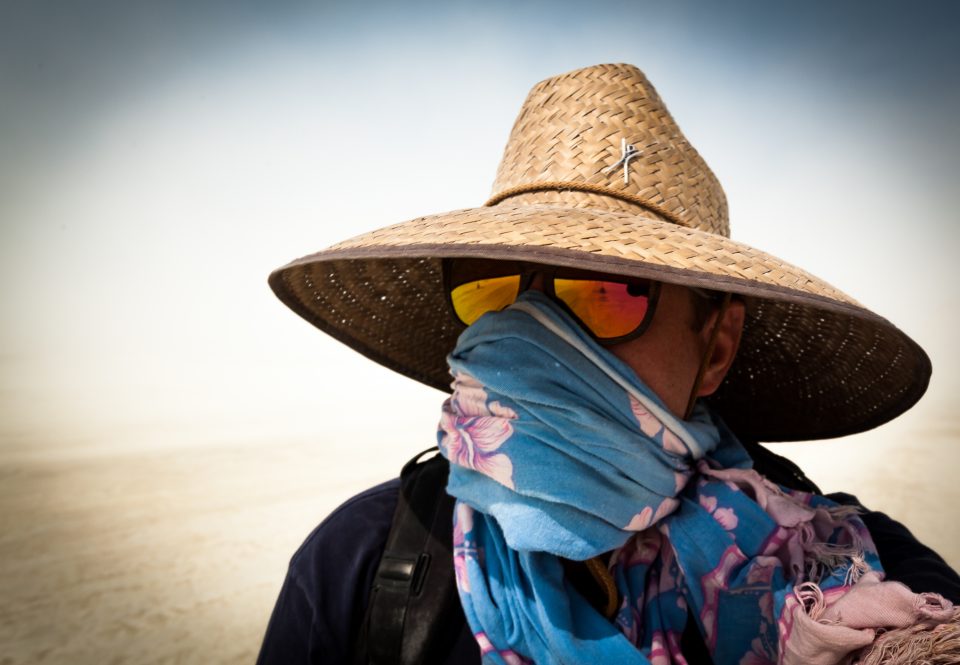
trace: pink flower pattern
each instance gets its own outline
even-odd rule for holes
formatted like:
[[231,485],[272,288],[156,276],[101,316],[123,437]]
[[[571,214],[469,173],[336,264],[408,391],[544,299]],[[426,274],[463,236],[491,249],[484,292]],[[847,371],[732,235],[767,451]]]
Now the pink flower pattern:
[[639,513],[635,514],[631,520],[623,529],[627,531],[642,531],[659,521],[664,517],[674,511],[679,505],[679,500],[671,497],[666,497],[659,505],[655,511],[649,506],[645,506]]
[[[631,410],[639,425],[641,432],[647,436],[655,439],[659,435],[664,449],[669,452],[681,456],[687,455],[688,451],[685,445],[673,432],[667,429],[663,423],[632,395],[629,395]],[[685,486],[691,475],[689,471],[681,472],[674,471],[675,490],[678,494]],[[652,519],[651,523],[657,521]]]
[[761,555],[755,557],[747,573],[746,583],[753,585],[755,584],[770,585],[775,569],[781,565],[780,560],[775,557]]
[[473,509],[466,504],[458,503],[456,507],[453,535],[453,546],[455,577],[458,588],[462,593],[470,593],[470,584],[467,569],[467,558],[477,559],[479,555],[477,548],[468,546],[465,535],[473,530]]
[[659,553],[662,545],[662,536],[656,529],[637,534],[627,541],[624,546],[617,550],[617,563],[628,569],[638,565],[646,566],[654,562]]
[[733,509],[728,507],[720,508],[717,507],[718,502],[716,497],[711,495],[701,494],[699,498],[700,505],[711,514],[716,521],[727,531],[731,531],[737,527],[739,520]]
[[711,650],[715,647],[718,636],[717,632],[719,600],[721,592],[727,589],[731,578],[731,572],[735,567],[744,563],[747,559],[736,545],[731,545],[724,552],[717,566],[701,577],[700,581],[704,600],[703,606],[700,611],[700,618],[704,628],[706,644]]
[[474,637],[480,647],[481,655],[485,655],[495,651],[504,661],[508,665],[526,665],[533,662],[508,649],[504,650],[497,650],[488,637],[483,631],[475,633]]
[[440,445],[451,462],[487,475],[510,489],[514,489],[512,462],[508,456],[496,451],[513,435],[513,427],[510,421],[517,419],[517,413],[495,401],[487,403],[487,396],[481,384],[474,378],[461,372],[455,379],[453,396],[444,402],[440,425],[443,434]]
[[639,424],[641,431],[649,437],[654,437],[662,432],[662,443],[665,450],[678,455],[686,455],[688,451],[685,445],[673,432],[665,428],[664,424],[633,396],[629,394],[631,409]]

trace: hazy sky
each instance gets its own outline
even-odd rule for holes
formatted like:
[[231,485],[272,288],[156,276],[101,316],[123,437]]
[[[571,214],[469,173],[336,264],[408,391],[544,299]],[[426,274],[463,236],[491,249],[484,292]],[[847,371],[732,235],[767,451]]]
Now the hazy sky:
[[0,272],[4,318],[0,338],[0,445],[26,455],[41,443],[87,447],[227,442],[237,437],[352,436],[375,388],[380,418],[361,435],[429,439],[441,395],[373,365],[315,331],[276,302],[265,283],[270,269],[350,235],[422,214],[481,204],[486,198],[511,124],[529,87],[544,77],[599,62],[629,61],[644,70],[728,191],[733,236],[797,264],[837,285],[900,326],[928,349],[935,367],[931,389],[914,419],[934,417],[957,431],[958,358],[955,339],[960,316],[956,187],[960,173],[960,4],[947,2],[708,2],[480,3],[22,2],[0,3]]

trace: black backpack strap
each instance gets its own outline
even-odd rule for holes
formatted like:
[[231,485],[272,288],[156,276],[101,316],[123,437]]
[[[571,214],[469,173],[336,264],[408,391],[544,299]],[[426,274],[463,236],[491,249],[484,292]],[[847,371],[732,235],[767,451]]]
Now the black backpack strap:
[[425,664],[442,661],[452,648],[465,621],[455,584],[452,548],[452,525],[454,501],[445,491],[449,468],[447,461],[439,455],[420,461],[433,448],[412,458],[401,471],[401,488],[390,532],[370,593],[366,615],[360,633],[354,662],[374,665],[403,664]]

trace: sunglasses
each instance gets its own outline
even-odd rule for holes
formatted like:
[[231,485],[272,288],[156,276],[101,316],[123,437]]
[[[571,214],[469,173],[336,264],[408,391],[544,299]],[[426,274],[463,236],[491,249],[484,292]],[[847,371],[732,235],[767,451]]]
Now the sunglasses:
[[563,308],[601,344],[610,345],[636,338],[644,332],[651,322],[659,295],[659,283],[649,280],[567,268],[518,262],[483,259],[443,259],[444,287],[452,310],[459,322],[468,327],[487,312],[502,310],[515,302],[519,294],[529,289],[536,275],[543,276],[543,292]]

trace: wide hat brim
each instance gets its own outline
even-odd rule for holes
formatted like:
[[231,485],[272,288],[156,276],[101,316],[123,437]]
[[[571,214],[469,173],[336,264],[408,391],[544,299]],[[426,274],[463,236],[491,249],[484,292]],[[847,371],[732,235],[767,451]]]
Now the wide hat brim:
[[292,262],[272,273],[269,282],[276,295],[302,318],[376,362],[427,385],[448,391],[450,382],[446,359],[462,329],[450,310],[441,277],[442,257],[484,257],[569,266],[726,291],[743,296],[747,316],[739,353],[723,385],[709,400],[741,438],[763,441],[807,440],[842,436],[873,428],[908,410],[924,393],[932,370],[928,356],[909,336],[827,283],[771,255],[713,233],[621,211],[554,205],[513,205],[503,203],[419,218],[368,233]]

